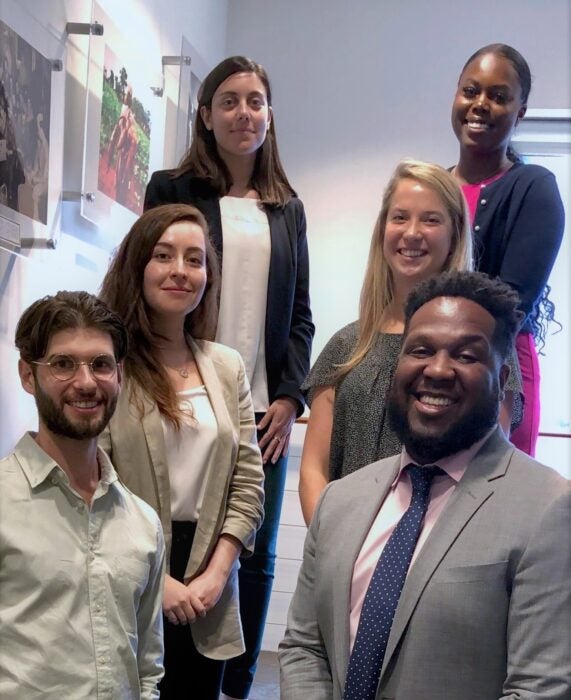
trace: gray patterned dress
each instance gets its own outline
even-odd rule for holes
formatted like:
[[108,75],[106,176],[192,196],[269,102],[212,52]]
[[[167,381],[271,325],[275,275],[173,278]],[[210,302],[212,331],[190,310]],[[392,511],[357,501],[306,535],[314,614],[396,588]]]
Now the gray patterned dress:
[[[387,398],[402,342],[402,334],[379,333],[372,348],[363,360],[340,380],[336,378],[338,366],[348,360],[356,346],[358,334],[358,322],[352,322],[334,334],[318,357],[302,387],[307,402],[310,407],[316,387],[331,385],[335,387],[334,413],[330,451],[329,480],[336,480],[364,466],[380,459],[400,453],[402,446],[399,440],[389,426],[387,415]],[[517,360],[512,360],[511,364],[516,363],[515,372],[513,366],[506,388],[520,396],[521,384]],[[522,408],[521,399],[517,398],[514,404],[513,430],[521,420]]]

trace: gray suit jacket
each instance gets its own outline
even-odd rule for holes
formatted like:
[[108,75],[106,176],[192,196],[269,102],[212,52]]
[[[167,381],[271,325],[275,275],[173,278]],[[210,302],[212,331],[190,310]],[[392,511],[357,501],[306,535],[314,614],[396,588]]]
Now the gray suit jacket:
[[[497,429],[473,459],[409,572],[394,619],[377,692],[377,700],[540,700],[569,700],[571,696],[571,485],[567,480],[514,448]],[[399,457],[379,461],[327,486],[307,534],[303,563],[289,613],[285,637],[280,646],[281,700],[341,700],[349,657],[349,608],[353,567],[363,541],[398,471]]]
[[[221,534],[231,534],[241,542],[246,552],[252,552],[256,530],[260,526],[263,514],[263,471],[260,451],[257,445],[254,416],[248,381],[240,355],[234,349],[206,341],[191,341],[191,348],[205,386],[218,425],[218,435],[213,469],[209,474],[185,578],[194,578],[205,569]],[[157,405],[141,392],[136,394],[145,411],[141,418],[137,405],[132,402],[129,384],[122,389],[116,410],[107,430],[100,436],[100,443],[109,455],[121,479],[129,489],[152,506],[159,515],[164,530],[168,564],[171,541],[171,515],[169,474],[161,418]],[[198,618],[191,627],[194,642],[201,653],[211,658],[226,659],[239,655],[244,649],[239,613],[236,564],[220,600],[204,618]]]

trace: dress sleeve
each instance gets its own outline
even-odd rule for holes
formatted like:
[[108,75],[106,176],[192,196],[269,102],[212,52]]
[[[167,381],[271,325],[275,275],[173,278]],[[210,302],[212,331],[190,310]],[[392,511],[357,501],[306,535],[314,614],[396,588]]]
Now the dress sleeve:
[[513,396],[511,428],[512,433],[520,425],[523,419],[524,401],[523,387],[520,367],[515,348],[510,354],[508,360],[508,364],[510,368],[510,373],[505,386],[505,391],[512,392]]
[[318,387],[335,385],[337,381],[337,375],[339,366],[348,360],[356,344],[357,338],[357,323],[351,323],[333,335],[324,348],[315,362],[303,384],[302,388],[307,404],[311,406],[314,390]]

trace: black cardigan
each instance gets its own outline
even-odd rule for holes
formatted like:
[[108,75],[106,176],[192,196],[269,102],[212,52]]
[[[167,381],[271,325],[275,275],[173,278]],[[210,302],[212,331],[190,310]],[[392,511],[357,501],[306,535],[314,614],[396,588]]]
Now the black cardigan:
[[[291,397],[299,403],[298,415],[303,412],[304,400],[300,387],[308,372],[314,327],[311,314],[309,295],[309,266],[306,233],[306,220],[302,202],[296,197],[292,197],[284,207],[265,207],[270,227],[271,250],[267,297],[265,332],[265,351],[269,398],[270,403],[279,397]],[[171,171],[154,172],[146,189],[144,206],[145,210],[167,203],[185,203],[194,205],[202,212],[208,223],[211,240],[219,255],[222,265],[223,257],[222,226],[218,194],[205,179],[195,177],[191,172],[173,178]]]
[[531,319],[544,290],[559,250],[564,230],[564,211],[554,174],[539,165],[515,163],[502,177],[487,186],[481,191],[473,226],[476,249],[476,268],[493,276],[498,276],[516,290],[520,297],[520,307],[526,316],[522,330],[532,331]]

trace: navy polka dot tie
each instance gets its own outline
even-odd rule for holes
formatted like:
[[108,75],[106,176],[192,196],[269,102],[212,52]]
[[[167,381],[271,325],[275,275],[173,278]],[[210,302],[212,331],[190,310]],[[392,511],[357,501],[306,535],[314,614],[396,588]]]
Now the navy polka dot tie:
[[409,464],[406,468],[412,483],[412,497],[409,507],[398,523],[383,550],[375,569],[365,596],[353,649],[350,657],[343,700],[374,700],[393,619],[428,506],[430,487],[433,479],[436,475],[445,473],[438,467],[434,466],[421,467]]

